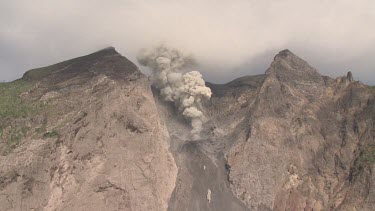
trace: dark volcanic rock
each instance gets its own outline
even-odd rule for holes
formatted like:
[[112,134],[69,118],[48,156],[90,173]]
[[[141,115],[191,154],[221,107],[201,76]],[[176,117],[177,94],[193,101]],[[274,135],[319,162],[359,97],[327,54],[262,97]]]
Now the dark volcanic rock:
[[351,82],[355,81],[354,80],[353,76],[351,71],[350,70],[347,74],[347,79]]
[[31,70],[26,72],[23,77],[24,80],[32,81],[34,80],[46,82],[49,82],[50,84],[62,82],[69,80],[75,77],[80,76],[85,79],[89,80],[93,77],[100,74],[104,74],[112,79],[122,78],[126,78],[133,74],[141,74],[137,67],[130,61],[126,58],[121,55],[112,47],[109,47],[102,50],[96,52],[89,55],[73,59],[60,63],[50,66]]

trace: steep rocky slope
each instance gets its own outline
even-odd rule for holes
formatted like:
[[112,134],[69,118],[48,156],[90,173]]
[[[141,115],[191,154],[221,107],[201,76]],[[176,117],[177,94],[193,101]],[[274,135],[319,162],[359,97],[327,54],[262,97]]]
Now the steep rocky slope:
[[373,173],[375,157],[374,144],[374,122],[375,118],[374,101],[374,92],[366,86],[354,80],[350,72],[347,77],[340,77],[335,80],[321,75],[311,66],[288,50],[284,50],[277,55],[265,75],[241,78],[225,85],[217,85],[209,84],[214,93],[212,101],[207,107],[210,112],[213,136],[221,145],[227,159],[228,179],[235,195],[252,210],[374,210],[375,206]]
[[202,108],[207,118],[201,140],[193,141],[189,139],[191,129],[188,122],[178,113],[172,103],[165,102],[135,65],[119,54],[112,47],[89,55],[43,68],[28,71],[22,79],[10,83],[0,84],[0,210],[269,210],[375,210],[374,174],[375,166],[375,90],[353,79],[352,74],[334,79],[321,75],[306,62],[287,50],[280,51],[264,75],[242,77],[226,84],[207,84],[213,92],[211,100],[203,104]]
[[[29,71],[20,80],[6,85],[13,89],[21,84],[27,84],[27,89],[20,93],[21,101],[34,107],[12,105],[3,110],[1,121],[1,147],[2,155],[0,159],[0,210],[162,210],[167,208],[168,201],[174,187],[177,171],[175,162],[168,149],[169,136],[165,128],[160,122],[148,80],[135,65],[119,54],[112,47],[87,56],[71,60],[48,67]],[[12,109],[16,109],[16,114],[24,110],[23,116],[13,115]],[[17,134],[17,141],[13,140],[13,134]]]

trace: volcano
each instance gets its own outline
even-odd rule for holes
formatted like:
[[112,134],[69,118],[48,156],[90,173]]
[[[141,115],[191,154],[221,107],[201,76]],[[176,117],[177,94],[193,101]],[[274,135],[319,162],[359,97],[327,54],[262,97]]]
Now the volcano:
[[166,102],[158,90],[136,65],[118,53],[112,46],[94,53],[50,66],[27,71],[21,79],[0,85],[0,210],[196,210],[375,210],[375,98],[375,89],[355,80],[352,73],[335,79],[322,75],[305,61],[286,49],[278,53],[264,74],[239,78],[225,84],[205,83],[212,91],[212,98],[202,103],[202,111],[206,118],[199,140],[190,140],[191,124],[179,114],[172,102]]

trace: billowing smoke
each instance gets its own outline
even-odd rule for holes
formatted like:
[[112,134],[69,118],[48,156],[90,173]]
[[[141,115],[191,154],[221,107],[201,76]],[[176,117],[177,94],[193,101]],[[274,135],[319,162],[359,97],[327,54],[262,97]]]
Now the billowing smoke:
[[181,51],[161,45],[155,48],[142,50],[137,58],[139,63],[142,65],[147,66],[153,71],[153,84],[159,89],[164,100],[174,102],[180,112],[186,119],[190,120],[192,128],[191,133],[194,139],[199,139],[205,117],[204,117],[201,104],[202,100],[209,100],[212,94],[210,88],[206,87],[201,74],[197,71],[186,72],[195,65],[194,59],[190,56],[184,55]]

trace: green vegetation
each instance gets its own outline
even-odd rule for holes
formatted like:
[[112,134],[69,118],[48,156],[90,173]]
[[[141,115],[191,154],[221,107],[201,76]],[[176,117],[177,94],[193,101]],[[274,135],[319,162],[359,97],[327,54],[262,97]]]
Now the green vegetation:
[[372,164],[375,163],[375,144],[371,144],[369,145],[361,152],[360,159],[361,162],[366,163]]
[[[18,127],[8,128],[7,135],[8,138],[5,141],[7,148],[4,149],[6,150],[2,152],[7,153],[8,153],[18,146],[23,138],[27,135],[27,132],[31,129],[29,128],[24,126],[22,127]],[[2,136],[5,129],[5,128],[0,125],[0,137]]]
[[55,138],[60,136],[58,132],[54,131],[48,131],[50,132],[46,132],[43,136],[43,138]]
[[45,132],[46,131],[45,127],[38,127],[40,128],[36,128],[35,132],[37,133],[35,134],[40,134]]
[[12,81],[14,82],[4,83],[0,83],[0,119],[13,118],[26,117],[30,113],[32,113],[35,109],[35,105],[30,104],[23,101],[21,97],[21,93],[25,92],[31,89],[33,84],[29,82],[22,80]]
[[[35,102],[29,101],[22,99],[21,94],[28,91],[33,87],[34,83],[20,79],[15,81],[7,83],[0,83],[0,120],[19,118],[24,118],[33,115],[37,114],[44,106],[41,102],[37,101]],[[1,126],[1,120],[0,122],[0,128]]]
[[28,80],[35,81],[35,80],[39,80],[48,75],[52,72],[53,66],[49,66],[47,67],[46,67],[30,70],[29,71],[25,73],[24,78]]
[[7,142],[8,147],[12,149],[15,148],[26,135],[29,129],[30,128],[24,127],[23,127],[19,129],[15,129],[14,131],[11,131],[11,134],[9,140]]
[[8,147],[8,150],[14,149],[20,142],[24,137],[26,137],[30,129],[26,124],[28,122],[26,118],[31,117],[36,115],[42,111],[45,106],[39,101],[34,101],[26,97],[22,97],[22,93],[26,93],[30,91],[34,85],[34,83],[21,79],[15,81],[6,83],[0,83],[0,137],[4,138]]

